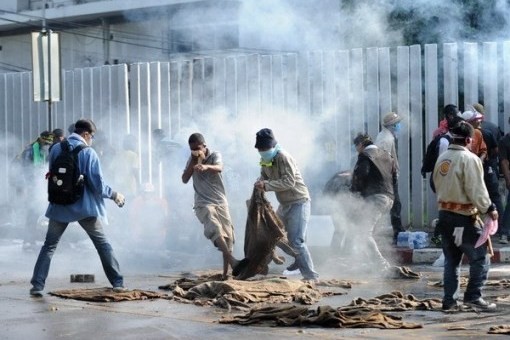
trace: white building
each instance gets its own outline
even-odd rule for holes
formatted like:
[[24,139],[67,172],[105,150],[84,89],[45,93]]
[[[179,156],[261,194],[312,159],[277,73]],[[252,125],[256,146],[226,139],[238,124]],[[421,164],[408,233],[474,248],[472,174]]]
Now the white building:
[[31,47],[30,32],[41,30],[44,24],[50,30],[61,32],[61,56],[63,69],[70,69],[110,64],[168,60],[182,54],[211,54],[254,51],[289,51],[338,48],[339,1],[321,0],[319,8],[315,1],[299,0],[273,1],[269,0],[115,0],[2,0],[0,4],[0,72],[25,71],[31,70]]

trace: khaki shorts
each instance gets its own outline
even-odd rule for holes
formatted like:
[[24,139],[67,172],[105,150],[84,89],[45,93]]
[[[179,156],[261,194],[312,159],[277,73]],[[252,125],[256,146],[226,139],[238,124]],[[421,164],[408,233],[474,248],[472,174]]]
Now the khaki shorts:
[[204,235],[214,243],[217,238],[221,236],[223,237],[230,251],[232,250],[235,239],[234,233],[234,229],[229,212],[228,207],[224,206],[209,205],[202,207],[195,207],[195,213],[198,219],[204,226]]

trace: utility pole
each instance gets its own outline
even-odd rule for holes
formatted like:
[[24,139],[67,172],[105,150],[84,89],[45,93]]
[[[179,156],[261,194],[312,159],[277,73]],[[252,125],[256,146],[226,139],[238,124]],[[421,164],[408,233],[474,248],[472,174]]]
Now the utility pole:
[[48,130],[52,132],[52,104],[56,101],[60,101],[61,93],[60,44],[60,34],[47,29],[45,12],[46,8],[46,0],[43,0],[42,18],[42,28],[40,32],[32,32],[32,54],[33,70],[32,74],[33,82],[33,97],[34,101],[46,101],[48,106],[47,110],[48,114]]

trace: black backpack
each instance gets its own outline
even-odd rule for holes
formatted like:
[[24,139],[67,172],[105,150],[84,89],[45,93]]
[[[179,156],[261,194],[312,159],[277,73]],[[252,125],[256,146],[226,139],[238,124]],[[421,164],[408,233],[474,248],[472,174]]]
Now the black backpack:
[[68,141],[64,141],[59,144],[61,144],[61,152],[56,158],[51,165],[50,171],[48,175],[48,201],[51,203],[63,205],[73,204],[83,196],[85,179],[80,172],[78,158],[78,153],[87,146],[83,144],[77,145],[72,151]]
[[451,143],[451,138],[448,134],[443,134],[437,136],[428,144],[425,155],[423,161],[421,171],[423,178],[425,178],[427,173],[432,172],[433,170],[439,155],[439,142],[441,138],[445,137]]

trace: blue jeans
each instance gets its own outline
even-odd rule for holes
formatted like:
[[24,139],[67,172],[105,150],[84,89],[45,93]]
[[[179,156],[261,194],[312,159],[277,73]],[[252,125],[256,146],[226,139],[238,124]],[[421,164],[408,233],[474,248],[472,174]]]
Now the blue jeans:
[[[98,253],[105,273],[109,281],[113,287],[123,287],[123,278],[120,272],[119,265],[116,259],[111,246],[105,236],[100,221],[95,217],[90,217],[77,221],[87,233],[92,241]],[[58,243],[68,224],[50,219],[45,241],[42,247],[35,265],[31,283],[36,290],[43,290],[45,286],[45,281],[48,275],[52,257],[57,247]]]
[[310,216],[310,209],[311,205],[309,200],[306,201],[295,203],[288,205],[280,205],[278,208],[277,213],[284,225],[286,230],[289,243],[296,253],[296,263],[304,278],[309,280],[318,278],[318,273],[314,271],[314,265],[309,251],[306,245],[306,236],[307,226]]
[[[473,301],[481,297],[481,290],[484,283],[487,279],[489,268],[489,261],[486,255],[487,251],[486,243],[477,248],[473,248],[482,231],[481,228],[476,227],[472,217],[458,214],[441,210],[439,213],[439,220],[438,225],[442,238],[442,247],[445,258],[444,273],[443,277],[444,285],[444,289],[443,306],[450,306],[456,303],[459,292],[459,282],[460,266],[463,254],[466,255],[469,261],[469,281],[464,296],[464,301],[467,302]],[[464,227],[461,246],[457,246],[453,235],[454,229]]]

